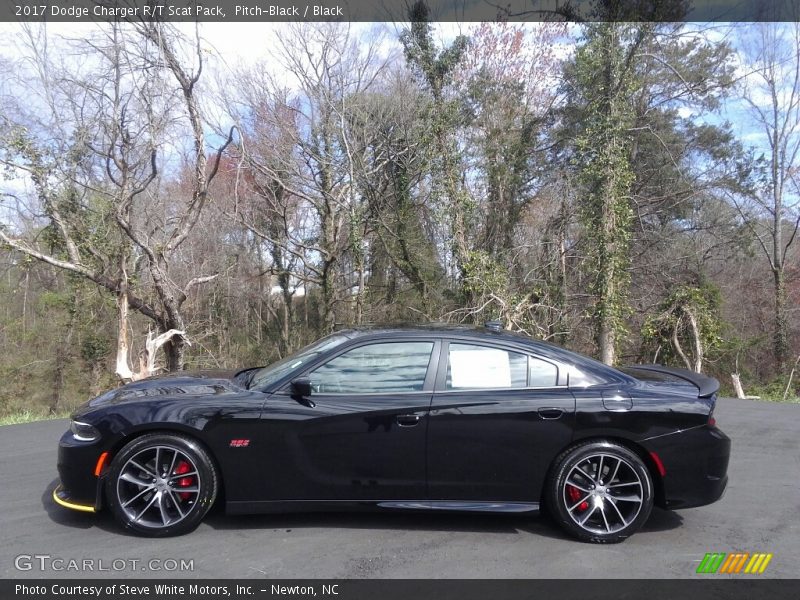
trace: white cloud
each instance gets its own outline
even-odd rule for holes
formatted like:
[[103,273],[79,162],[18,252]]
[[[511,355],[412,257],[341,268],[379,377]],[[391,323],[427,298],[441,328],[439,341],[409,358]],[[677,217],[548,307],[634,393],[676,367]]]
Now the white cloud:
[[768,137],[766,133],[753,131],[740,136],[740,137],[743,142],[768,142]]

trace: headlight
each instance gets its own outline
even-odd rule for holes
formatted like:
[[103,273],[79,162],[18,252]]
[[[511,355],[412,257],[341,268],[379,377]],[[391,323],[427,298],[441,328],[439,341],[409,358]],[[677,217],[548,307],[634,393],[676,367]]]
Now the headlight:
[[101,437],[99,433],[92,425],[78,421],[71,421],[70,429],[75,439],[79,441],[94,441]]

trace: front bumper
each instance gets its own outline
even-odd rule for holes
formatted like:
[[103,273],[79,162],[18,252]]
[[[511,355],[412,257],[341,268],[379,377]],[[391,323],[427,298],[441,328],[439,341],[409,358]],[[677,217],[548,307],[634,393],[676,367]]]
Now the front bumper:
[[720,499],[724,493],[728,482],[727,470],[730,456],[731,441],[722,431],[715,427],[705,425],[684,431],[645,440],[642,444],[648,451],[656,453],[664,465],[665,473],[661,480],[661,494],[660,503],[664,508],[673,509],[697,507],[710,504]]
[[53,498],[56,503],[67,508],[87,512],[96,512],[102,508],[102,472],[99,476],[94,474],[99,460],[103,453],[103,449],[98,442],[83,442],[75,440],[72,433],[68,431],[62,437],[59,443],[57,468],[59,473],[60,483],[53,492]]
[[64,489],[60,483],[53,491],[52,497],[55,502],[60,505],[67,508],[77,511],[95,513],[96,509],[94,505],[88,505],[79,503],[73,501],[68,491]]

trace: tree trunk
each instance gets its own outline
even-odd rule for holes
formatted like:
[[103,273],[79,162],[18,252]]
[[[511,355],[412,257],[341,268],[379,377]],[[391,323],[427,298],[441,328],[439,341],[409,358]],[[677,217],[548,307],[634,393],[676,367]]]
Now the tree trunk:
[[704,356],[704,352],[700,335],[700,333],[696,318],[690,310],[684,309],[691,325],[692,335],[695,352],[693,368],[694,372],[699,373],[702,371],[702,367]]
[[677,321],[674,326],[672,335],[672,339],[673,345],[676,351],[683,361],[685,365],[687,370],[692,370],[692,365],[682,347],[679,340],[678,331],[680,325],[680,321]]
[[356,299],[356,310],[355,321],[357,325],[362,325],[363,320],[365,285],[365,271],[362,259],[359,263],[357,271],[358,275],[358,285]]
[[335,304],[336,300],[335,295],[335,285],[333,279],[334,273],[332,267],[332,263],[326,265],[322,281],[322,320],[323,332],[327,334],[334,331],[336,323]]
[[66,364],[67,352],[63,346],[59,346],[56,350],[55,355],[55,366],[53,378],[53,385],[50,404],[48,413],[52,415],[56,414],[60,405],[64,384],[64,373]]
[[98,360],[91,364],[90,396],[95,397],[99,395],[104,391],[104,387],[102,384],[102,378],[105,368],[104,361]]
[[290,353],[291,349],[290,333],[291,329],[291,311],[293,300],[292,296],[286,293],[283,297],[283,301],[284,305],[282,313],[281,340],[281,356],[286,356]]
[[[167,371],[172,372],[182,371],[184,369],[186,341],[184,337],[180,336],[175,336],[163,345],[166,359],[166,367]],[[179,327],[172,327],[169,329],[183,329]]]
[[117,342],[116,365],[115,373],[123,380],[130,381],[133,377],[133,373],[130,368],[129,363],[128,320],[128,310],[127,277],[123,274],[123,279],[120,285],[120,292],[117,296],[116,301],[118,313],[118,329]]
[[555,255],[553,260],[554,266],[551,278],[553,293],[552,305],[558,310],[557,316],[550,323],[548,333],[548,340],[551,336],[557,344],[565,345],[568,339],[566,318],[568,291],[566,231],[568,219],[566,211],[566,201],[562,198],[558,218],[554,221],[555,233],[554,237],[555,241],[554,248]]
[[740,399],[744,399],[745,395],[741,384],[740,377],[738,373],[732,373],[731,377],[736,397]]
[[601,361],[607,365],[613,365],[615,361],[615,332],[608,316],[601,317],[598,336],[598,344],[600,348]]
[[53,387],[49,409],[49,414],[56,414],[61,404],[64,386],[65,373],[69,356],[76,321],[77,307],[77,298],[73,293],[72,298],[72,306],[70,310],[70,316],[65,337],[56,349],[55,364]]
[[601,242],[602,246],[600,250],[601,256],[598,266],[599,270],[596,289],[599,295],[597,308],[598,312],[597,342],[600,350],[601,361],[610,366],[614,365],[616,358],[616,340],[617,329],[612,312],[616,297],[617,274],[615,268],[613,259],[616,255],[616,251],[613,236],[615,225],[613,215],[613,200],[607,193],[603,203],[603,210],[601,227],[605,233]]
[[309,291],[308,280],[304,278],[303,285],[303,317],[304,331],[307,332],[309,331]]
[[776,372],[779,374],[785,374],[787,365],[787,359],[789,350],[788,337],[788,324],[786,306],[786,293],[783,264],[773,269],[774,281],[774,308],[775,312],[774,319],[774,356]]

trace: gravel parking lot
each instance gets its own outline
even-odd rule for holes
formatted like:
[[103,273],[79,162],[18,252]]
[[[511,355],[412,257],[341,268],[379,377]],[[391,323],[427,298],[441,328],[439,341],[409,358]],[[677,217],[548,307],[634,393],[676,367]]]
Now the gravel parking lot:
[[[706,552],[770,552],[775,555],[763,577],[797,577],[800,538],[800,406],[722,398],[715,413],[719,425],[733,440],[727,495],[715,505],[672,513],[656,508],[644,529],[623,544],[608,546],[582,544],[566,538],[544,518],[515,515],[427,514],[328,514],[227,517],[218,509],[189,537],[152,540],[124,535],[108,514],[95,515],[71,512],[52,503],[51,492],[56,482],[56,444],[67,423],[63,420],[0,427],[0,452],[2,456],[0,577],[88,577],[94,576],[272,578],[610,578],[658,578],[691,577]],[[72,569],[73,563],[81,569],[91,563],[95,571]],[[101,561],[110,571],[97,572]],[[43,554],[49,558],[25,558]]]

